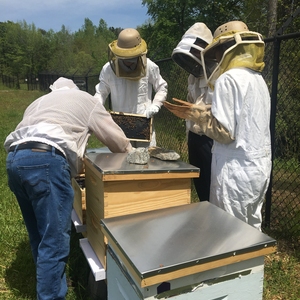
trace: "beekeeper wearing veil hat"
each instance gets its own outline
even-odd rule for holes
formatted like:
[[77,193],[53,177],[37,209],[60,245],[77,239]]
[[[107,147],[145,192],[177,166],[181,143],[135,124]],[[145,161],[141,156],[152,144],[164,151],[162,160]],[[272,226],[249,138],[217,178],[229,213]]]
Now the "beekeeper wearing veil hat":
[[[102,104],[105,104],[107,98],[110,94],[111,102],[111,109],[116,112],[119,112],[145,115],[148,119],[158,113],[167,96],[167,84],[160,74],[159,67],[146,56],[147,52],[147,44],[141,37],[138,31],[132,28],[123,29],[119,34],[118,39],[110,43],[108,47],[108,61],[103,67],[99,76],[99,82],[95,88],[95,97],[100,100]],[[150,145],[156,147],[155,131],[153,127]],[[144,147],[149,146],[149,143],[138,142],[133,145],[136,147]],[[152,89],[155,93],[152,98]]]
[[[201,58],[201,53],[207,45],[211,43],[213,38],[211,31],[203,22],[197,22],[186,31],[181,40],[172,52],[172,58],[178,65],[189,73],[188,82],[188,88],[187,101],[198,105],[205,104],[211,104],[212,96],[212,91],[208,89],[207,83],[205,79]],[[200,127],[194,122],[186,118],[186,125],[188,149],[189,161],[191,164],[200,168],[200,176],[193,179],[195,188],[200,201],[208,201],[209,197],[211,172],[211,151],[213,140],[202,133]]]
[[249,30],[246,24],[240,21],[231,21],[218,27],[214,33],[214,40],[202,53],[202,60],[206,62],[218,61],[217,67],[211,70],[205,69],[208,83],[214,91],[211,108],[205,107],[181,105],[174,107],[170,107],[176,115],[191,119],[197,123],[204,133],[214,139],[212,162],[212,170],[210,196],[210,202],[220,207],[231,214],[260,230],[262,219],[261,211],[265,195],[269,184],[271,168],[271,147],[269,123],[270,119],[270,95],[266,84],[261,74],[264,67],[264,43],[260,34]]

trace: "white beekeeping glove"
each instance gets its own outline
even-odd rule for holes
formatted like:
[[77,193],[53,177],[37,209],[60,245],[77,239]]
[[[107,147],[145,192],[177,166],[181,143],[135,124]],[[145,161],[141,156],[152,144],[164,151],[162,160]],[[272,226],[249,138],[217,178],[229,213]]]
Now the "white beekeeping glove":
[[145,114],[147,118],[151,118],[154,115],[159,112],[160,107],[155,104],[152,104],[146,108]]

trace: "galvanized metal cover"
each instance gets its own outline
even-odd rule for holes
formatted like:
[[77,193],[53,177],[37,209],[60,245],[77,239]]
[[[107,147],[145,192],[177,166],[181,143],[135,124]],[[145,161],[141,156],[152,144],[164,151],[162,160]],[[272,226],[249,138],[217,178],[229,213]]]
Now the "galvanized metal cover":
[[113,240],[118,246],[118,250],[124,255],[141,278],[146,278],[161,273],[165,273],[202,263],[211,262],[220,259],[269,247],[276,245],[276,241],[270,237],[208,202],[201,202],[186,205],[119,217],[105,219],[101,220],[101,224],[107,234],[109,239]]
[[168,173],[177,172],[192,172],[199,173],[199,168],[179,160],[177,161],[163,161],[156,158],[150,158],[149,162],[145,165],[132,164],[127,162],[127,153],[86,153],[85,158],[92,163],[95,168],[103,174],[130,174],[137,173],[135,174],[148,173],[163,173],[170,172]]

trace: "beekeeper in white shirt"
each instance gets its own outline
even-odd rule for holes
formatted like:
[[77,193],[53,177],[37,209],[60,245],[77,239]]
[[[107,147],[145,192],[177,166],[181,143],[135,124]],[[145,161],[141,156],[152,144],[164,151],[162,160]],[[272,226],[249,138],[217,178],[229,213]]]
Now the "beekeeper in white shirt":
[[4,142],[4,146],[8,153],[6,161],[6,166],[9,187],[16,197],[21,210],[28,233],[33,257],[36,267],[36,289],[37,299],[65,299],[68,287],[66,277],[66,265],[70,250],[71,215],[74,198],[74,192],[70,179],[83,171],[83,158],[89,137],[92,133],[113,152],[127,153],[133,150],[129,140],[100,102],[91,95],[78,89],[72,80],[61,77],[50,86],[51,92],[33,101],[25,110],[23,118],[14,131],[9,134]]

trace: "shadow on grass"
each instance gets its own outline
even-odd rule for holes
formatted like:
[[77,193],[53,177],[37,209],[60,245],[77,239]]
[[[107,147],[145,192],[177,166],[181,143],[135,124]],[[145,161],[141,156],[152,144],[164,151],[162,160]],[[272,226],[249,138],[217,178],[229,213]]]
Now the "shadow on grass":
[[105,280],[99,281],[95,281],[94,276],[91,271],[88,263],[80,247],[79,243],[79,239],[84,238],[81,233],[76,233],[75,229],[72,225],[71,240],[71,247],[69,259],[68,268],[69,290],[67,299],[86,300],[107,300],[107,288]]
[[68,293],[70,296],[70,300],[75,298],[71,298],[71,294],[78,299],[89,299],[88,283],[88,279],[90,270],[88,263],[79,245],[79,239],[84,237],[80,233],[76,233],[76,231],[72,225],[70,248],[70,253],[68,261],[68,265],[67,274],[69,290]]
[[[5,276],[5,280],[14,298],[9,299],[21,299],[32,300],[36,299],[36,274],[35,267],[31,252],[30,246],[27,240],[22,242],[21,242],[16,250],[15,260],[11,264],[6,270]],[[90,268],[86,259],[79,245],[79,240],[83,236],[76,232],[72,226],[70,248],[70,253],[67,268],[68,292],[66,299],[79,300],[86,300],[91,299],[88,286],[89,284]]]
[[35,267],[31,252],[30,246],[28,241],[22,241],[18,246],[16,250],[16,258],[12,263],[9,268],[6,269],[5,280],[11,291],[14,296],[16,296],[16,299],[36,299],[36,292],[35,285],[36,287],[35,271]]

